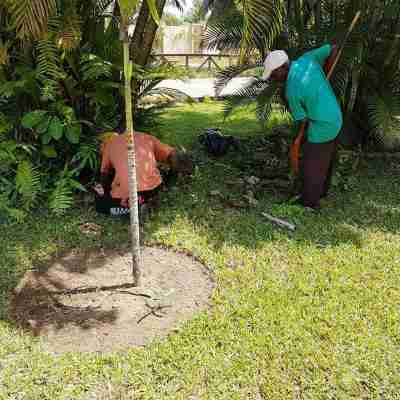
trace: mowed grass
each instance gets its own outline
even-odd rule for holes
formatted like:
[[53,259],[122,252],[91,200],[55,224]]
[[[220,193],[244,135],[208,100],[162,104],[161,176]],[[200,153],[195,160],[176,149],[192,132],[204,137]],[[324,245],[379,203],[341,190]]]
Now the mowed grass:
[[[131,349],[119,354],[67,354],[56,357],[43,351],[39,340],[22,333],[6,318],[5,309],[10,290],[15,286],[25,271],[72,248],[125,248],[129,240],[127,223],[99,217],[91,210],[76,210],[61,218],[38,214],[22,225],[1,227],[0,258],[0,399],[175,399],[179,400],[270,399],[398,399],[400,391],[400,220],[399,177],[383,162],[364,164],[356,174],[357,180],[350,192],[335,193],[326,201],[320,214],[309,213],[298,207],[280,204],[268,188],[257,193],[258,206],[234,211],[221,204],[219,196],[210,196],[210,191],[217,190],[225,197],[240,197],[245,188],[231,183],[244,175],[229,163],[229,158],[209,159],[199,167],[191,180],[180,182],[165,195],[162,208],[145,227],[145,242],[160,243],[191,252],[212,269],[216,283],[210,311],[201,313],[168,338],[142,349]],[[219,103],[170,108],[163,117],[164,127],[156,132],[164,141],[189,147],[197,143],[197,135],[203,127],[220,126],[224,132],[244,136],[264,134],[250,112],[243,111],[233,119],[221,122]],[[260,215],[264,210],[298,225],[294,233],[274,227]],[[79,225],[87,221],[99,223],[105,229],[100,238],[91,238],[80,233]]]

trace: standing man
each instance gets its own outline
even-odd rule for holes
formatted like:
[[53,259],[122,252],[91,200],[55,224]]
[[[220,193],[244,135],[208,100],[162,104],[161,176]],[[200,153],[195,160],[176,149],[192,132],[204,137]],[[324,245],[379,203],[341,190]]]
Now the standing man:
[[287,54],[283,50],[272,51],[265,59],[263,80],[271,79],[285,84],[285,96],[291,113],[294,120],[299,123],[305,122],[307,126],[303,160],[303,185],[300,202],[303,206],[319,210],[321,198],[327,195],[329,189],[336,149],[338,135],[343,123],[343,119],[341,109],[331,86],[324,72],[324,65],[329,65],[334,59],[338,50],[336,45],[328,44],[306,53],[295,61],[291,62]]

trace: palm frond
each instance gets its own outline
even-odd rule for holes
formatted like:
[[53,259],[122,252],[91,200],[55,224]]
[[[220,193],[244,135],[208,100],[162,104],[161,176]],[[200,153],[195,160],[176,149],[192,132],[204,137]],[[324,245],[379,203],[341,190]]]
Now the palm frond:
[[225,15],[230,11],[235,8],[235,1],[233,0],[203,0],[203,8],[207,11],[211,11],[210,21],[221,18]]
[[244,72],[258,68],[262,67],[262,62],[256,62],[258,63],[246,64],[241,64],[228,67],[218,72],[216,77],[215,84],[214,84],[217,95],[218,96],[226,85],[228,84],[230,80],[240,75]]
[[275,39],[281,31],[283,26],[283,11],[282,2],[279,0],[241,0],[242,9],[244,18],[243,35],[241,45],[241,52],[243,55],[249,46],[257,48],[261,53],[262,57],[264,57],[267,51]]
[[379,141],[387,148],[399,147],[400,143],[400,122],[399,118],[400,114],[400,95],[392,92],[386,92],[381,94],[376,93],[375,95],[368,98],[368,116],[370,125],[372,129],[372,132]]
[[39,39],[43,37],[43,35],[47,30],[47,25],[49,17],[55,14],[56,10],[56,0],[9,0],[9,11],[14,22],[18,37],[22,39],[30,38]]
[[236,90],[233,94],[227,97],[224,103],[223,112],[226,119],[231,113],[235,109],[247,105],[254,103],[260,93],[266,88],[268,84],[264,81],[256,79],[247,86]]
[[210,50],[221,50],[230,51],[234,50],[238,51],[243,38],[243,26],[244,24],[243,15],[238,12],[238,10],[234,10],[223,18],[208,23],[202,38],[202,42],[205,43]]
[[145,92],[147,93],[143,96],[141,98],[142,102],[146,97],[150,96],[148,97],[154,96],[163,98],[169,101],[190,101],[194,102],[195,100],[190,96],[182,91],[175,89],[163,87],[158,87]]
[[[259,121],[263,124],[267,123],[272,113],[274,104],[280,104],[280,99],[278,95],[279,88],[277,84],[272,83],[268,83],[261,91],[257,96],[256,101],[256,114]],[[284,110],[284,108],[280,106],[280,110]]]
[[9,49],[11,45],[11,42],[7,41],[3,42],[1,38],[0,39],[0,66],[9,64],[10,60],[9,53]]

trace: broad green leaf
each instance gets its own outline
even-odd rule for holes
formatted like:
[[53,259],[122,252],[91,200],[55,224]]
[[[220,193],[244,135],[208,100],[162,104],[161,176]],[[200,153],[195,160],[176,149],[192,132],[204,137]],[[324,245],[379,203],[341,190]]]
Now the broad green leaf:
[[56,158],[57,156],[57,152],[54,147],[55,146],[44,145],[42,149],[42,154],[44,155],[48,158]]
[[50,142],[52,138],[50,134],[48,133],[50,132],[47,132],[41,136],[41,140],[44,145],[50,144],[48,143]]
[[59,118],[56,115],[51,121],[48,130],[49,134],[56,140],[62,139],[61,138],[63,134],[63,125]]
[[155,0],[146,0],[147,2],[150,13],[153,19],[156,23],[157,24],[159,24],[159,16],[157,11],[156,4]]
[[37,110],[25,114],[23,117],[21,122],[23,127],[27,129],[33,129],[39,125],[44,119],[47,115],[47,111],[41,110]]
[[65,133],[67,138],[69,142],[75,144],[79,143],[81,131],[81,125],[79,124],[76,124],[66,127]]
[[49,115],[46,115],[42,120],[36,127],[35,130],[40,134],[44,134],[48,132],[50,122],[51,118]]

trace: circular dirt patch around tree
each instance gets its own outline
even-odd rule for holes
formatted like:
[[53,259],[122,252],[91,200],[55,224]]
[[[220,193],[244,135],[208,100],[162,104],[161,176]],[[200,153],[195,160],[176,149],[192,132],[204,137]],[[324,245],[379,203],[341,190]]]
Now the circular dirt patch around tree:
[[165,336],[170,332],[177,329],[181,323],[188,320],[197,312],[208,307],[208,303],[213,287],[212,279],[203,265],[186,255],[163,249],[146,247],[142,249],[143,269],[141,288],[132,287],[131,258],[129,253],[119,254],[115,252],[84,253],[79,251],[72,251],[52,264],[44,271],[31,271],[27,273],[14,291],[10,304],[10,316],[20,326],[41,337],[45,348],[49,351],[55,353],[74,351],[86,352],[91,351],[102,352],[123,350],[129,347],[147,345],[152,339]]

